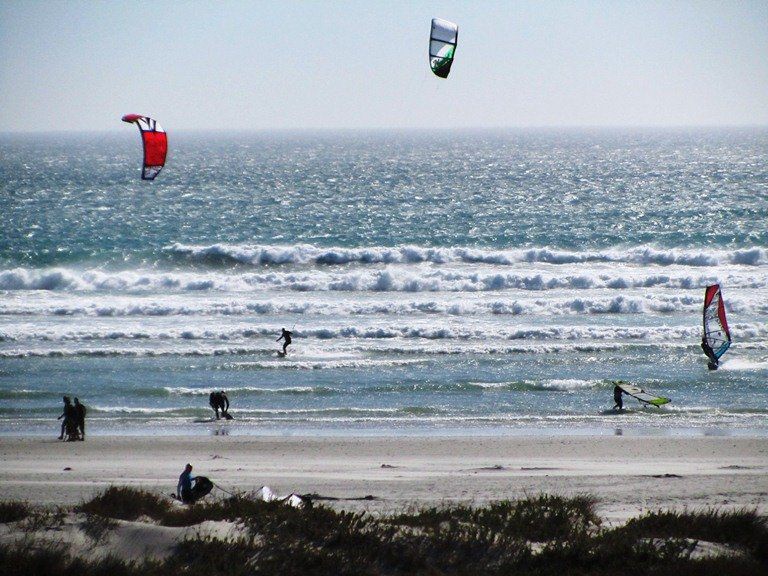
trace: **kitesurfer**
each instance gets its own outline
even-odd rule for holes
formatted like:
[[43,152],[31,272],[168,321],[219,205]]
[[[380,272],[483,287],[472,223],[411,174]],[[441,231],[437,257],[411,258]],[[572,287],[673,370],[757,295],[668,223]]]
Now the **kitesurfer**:
[[718,370],[719,360],[715,355],[713,350],[707,342],[706,337],[702,337],[701,347],[706,356],[709,358],[708,366],[709,370]]
[[281,336],[277,340],[278,342],[283,339],[284,339],[282,354],[285,356],[287,353],[287,348],[292,342],[291,338],[292,332],[282,328]]
[[624,393],[623,389],[619,386],[617,384],[614,388],[613,393],[615,404],[613,408],[614,410],[618,409],[619,411],[623,410],[623,401],[622,396]]
[[78,431],[79,440],[84,441],[85,437],[85,433],[84,429],[85,425],[86,407],[80,403],[77,397],[74,400],[74,406],[76,414],[76,423]]
[[185,503],[193,503],[192,486],[192,478],[191,473],[193,468],[191,464],[187,463],[184,470],[180,476],[177,487],[177,495],[180,500]]

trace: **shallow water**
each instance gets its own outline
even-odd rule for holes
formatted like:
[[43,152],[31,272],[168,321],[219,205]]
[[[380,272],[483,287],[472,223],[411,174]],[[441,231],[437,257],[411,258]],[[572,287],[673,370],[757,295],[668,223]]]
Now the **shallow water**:
[[[51,433],[63,393],[79,396],[88,407],[93,433],[517,434],[521,433],[768,434],[768,130],[674,131],[381,132],[375,133],[171,134],[171,155],[165,170],[153,184],[138,180],[139,147],[132,134],[2,136],[0,151],[0,433]],[[720,370],[711,374],[698,347],[704,286],[721,283],[734,342]],[[644,409],[629,400],[630,412],[612,415],[612,380],[621,378],[674,400],[662,409]],[[208,422],[207,395],[213,388],[228,390],[236,420],[225,425]],[[294,327],[294,343],[287,358],[277,359],[279,329]]]

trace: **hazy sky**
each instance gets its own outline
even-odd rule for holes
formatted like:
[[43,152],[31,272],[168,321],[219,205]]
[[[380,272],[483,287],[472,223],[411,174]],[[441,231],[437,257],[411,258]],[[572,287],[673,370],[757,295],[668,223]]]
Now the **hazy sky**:
[[[705,125],[768,124],[768,0],[720,1],[667,0],[657,1],[586,0],[357,2],[227,1],[223,2],[0,0],[0,131],[69,130],[118,130],[120,116],[131,111],[156,117],[168,130],[203,128],[238,129],[392,127],[495,127],[613,125]],[[445,81],[430,74],[427,53],[430,19],[436,15],[459,24],[459,44],[451,76]]]

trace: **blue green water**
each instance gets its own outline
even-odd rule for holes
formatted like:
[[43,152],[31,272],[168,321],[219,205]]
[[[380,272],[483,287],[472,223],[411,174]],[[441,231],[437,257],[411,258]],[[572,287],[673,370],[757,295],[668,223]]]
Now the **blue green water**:
[[[222,134],[170,133],[169,163],[154,183],[139,180],[140,147],[134,133],[0,136],[0,433],[48,433],[55,431],[62,393],[78,396],[88,406],[93,433],[172,433],[479,434],[538,433],[767,434],[768,421],[768,129],[630,130]],[[719,371],[710,373],[698,347],[704,286],[721,283],[734,342]],[[623,378],[674,400],[667,408],[646,410],[630,400],[631,412],[612,415],[612,379]],[[236,420],[226,424],[194,422],[208,418],[207,395],[213,389],[228,389]],[[285,360],[275,356],[280,327],[294,328],[294,344]]]

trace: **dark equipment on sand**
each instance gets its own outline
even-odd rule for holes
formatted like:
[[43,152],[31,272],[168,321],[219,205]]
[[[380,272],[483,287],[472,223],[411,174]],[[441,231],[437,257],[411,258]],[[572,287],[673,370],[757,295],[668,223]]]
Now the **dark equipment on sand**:
[[173,494],[171,495],[174,499],[182,502],[186,504],[192,504],[208,495],[214,487],[214,483],[209,478],[202,476],[198,476],[192,479],[193,486],[183,499],[181,495]]

